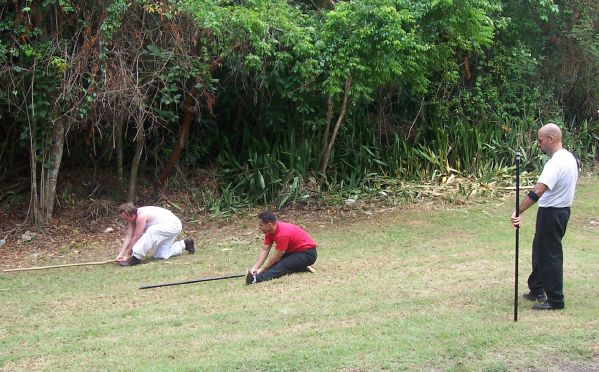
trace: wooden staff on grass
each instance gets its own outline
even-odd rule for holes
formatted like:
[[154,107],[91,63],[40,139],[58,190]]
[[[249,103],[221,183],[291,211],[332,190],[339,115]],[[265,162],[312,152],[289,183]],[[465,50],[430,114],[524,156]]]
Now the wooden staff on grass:
[[59,268],[77,266],[100,265],[111,263],[115,263],[115,260],[107,260],[105,261],[93,262],[81,263],[65,264],[46,266],[33,267],[23,268],[9,269],[1,270],[4,272],[15,272],[24,271],[41,270]]

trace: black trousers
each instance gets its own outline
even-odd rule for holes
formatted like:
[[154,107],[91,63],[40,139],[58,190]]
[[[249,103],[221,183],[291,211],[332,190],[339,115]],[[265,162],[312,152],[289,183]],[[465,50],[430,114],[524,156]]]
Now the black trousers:
[[301,252],[288,254],[284,254],[282,258],[277,263],[267,270],[261,273],[256,276],[256,282],[261,282],[284,276],[291,273],[300,272],[305,272],[307,266],[315,263],[317,256],[316,248],[314,248]]
[[567,225],[570,215],[570,208],[548,208],[539,207],[537,212],[536,227],[532,248],[532,271],[528,279],[528,285],[531,292],[535,294],[541,294],[545,292],[550,303],[555,304],[564,304],[563,285],[563,258],[562,239],[565,234]]

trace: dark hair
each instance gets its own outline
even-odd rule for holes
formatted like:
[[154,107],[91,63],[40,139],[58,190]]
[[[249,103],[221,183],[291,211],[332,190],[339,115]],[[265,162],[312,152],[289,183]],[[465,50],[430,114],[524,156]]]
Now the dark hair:
[[258,219],[259,219],[264,223],[275,223],[276,221],[276,217],[272,212],[268,211],[264,211],[258,215]]
[[130,203],[126,203],[121,205],[120,205],[118,209],[119,213],[124,213],[130,216],[137,214],[137,209],[138,209],[134,204]]

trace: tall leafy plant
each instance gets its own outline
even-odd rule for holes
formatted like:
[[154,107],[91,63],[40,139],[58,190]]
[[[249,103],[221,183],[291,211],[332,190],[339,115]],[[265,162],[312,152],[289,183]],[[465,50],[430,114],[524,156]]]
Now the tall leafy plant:
[[[428,47],[418,39],[414,26],[414,18],[404,2],[389,0],[360,0],[355,2],[338,3],[334,9],[326,13],[318,43],[322,51],[322,63],[326,77],[323,83],[323,92],[328,95],[326,122],[323,137],[322,159],[320,170],[325,175],[339,130],[351,107],[362,100],[371,100],[374,89],[404,75],[411,75],[413,81],[419,82],[415,87],[425,86],[427,81],[422,68],[422,52]],[[330,123],[336,117],[334,125]]]

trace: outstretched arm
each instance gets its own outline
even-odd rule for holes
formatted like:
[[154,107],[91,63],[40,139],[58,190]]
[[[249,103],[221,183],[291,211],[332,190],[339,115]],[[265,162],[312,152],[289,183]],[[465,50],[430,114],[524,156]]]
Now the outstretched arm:
[[255,275],[257,274],[260,268],[265,261],[269,254],[272,244],[268,244],[270,245],[264,245],[260,251],[258,255],[257,259],[255,263],[252,267],[250,271]]
[[128,222],[127,230],[123,242],[122,246],[116,259],[116,260],[120,262],[126,260],[128,256],[127,253],[130,246],[131,241],[133,237],[135,226],[133,222]]
[[[511,217],[511,220],[514,227],[519,227],[521,220],[521,214],[534,204],[539,199],[548,188],[545,184],[541,183],[536,183],[533,187],[531,191],[527,194],[520,204],[519,209],[520,215],[516,217],[516,211],[514,211]],[[530,192],[535,193],[537,200],[535,200],[529,196]]]
[[135,223],[135,227],[132,239],[130,245],[129,250],[133,249],[132,248],[141,237],[144,232],[145,226],[148,218],[149,217],[143,214],[138,214]]
[[265,271],[276,264],[278,262],[279,262],[285,252],[277,249],[275,249],[275,252],[268,262],[257,272],[259,273]]
[[131,256],[132,252],[132,248],[140,238],[142,236],[148,217],[142,214],[138,214],[136,220],[128,223],[128,228],[127,233],[120,252],[118,258],[117,256],[117,261],[122,261],[126,259]]

